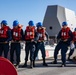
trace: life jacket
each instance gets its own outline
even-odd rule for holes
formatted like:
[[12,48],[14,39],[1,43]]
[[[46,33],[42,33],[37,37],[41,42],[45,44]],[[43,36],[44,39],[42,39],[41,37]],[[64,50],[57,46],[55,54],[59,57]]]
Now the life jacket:
[[30,40],[34,39],[35,35],[35,27],[33,25],[30,29],[30,26],[28,26],[27,25],[26,30],[25,40]]
[[73,32],[73,41],[76,41],[76,32]]
[[39,34],[39,40],[44,40],[45,36],[45,28],[43,26],[40,30],[38,27],[37,31]]
[[7,26],[3,26],[0,30],[0,38],[8,38],[7,32],[9,29],[9,27]]
[[62,28],[61,32],[61,36],[62,40],[68,39],[70,36],[69,37],[69,32],[70,28],[68,26],[66,29]]
[[16,28],[18,29],[14,28],[12,29],[13,33],[13,39],[17,41],[21,40],[21,36],[22,38],[21,33],[21,28]]

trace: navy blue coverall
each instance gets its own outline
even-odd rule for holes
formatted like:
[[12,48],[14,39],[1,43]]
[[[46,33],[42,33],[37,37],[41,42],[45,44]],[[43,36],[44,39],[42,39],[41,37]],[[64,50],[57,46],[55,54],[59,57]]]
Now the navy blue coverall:
[[61,55],[62,59],[61,57],[62,61],[62,64],[65,64],[66,62],[66,53],[68,49],[68,45],[69,47],[71,40],[72,42],[73,36],[73,35],[70,29],[68,33],[70,37],[69,36],[69,40],[68,38],[66,42],[65,43],[61,36],[62,29],[61,31],[60,29],[59,35],[58,33],[57,39],[61,39],[60,40],[55,49],[54,54],[54,63],[57,63],[57,56],[60,49],[61,49]]
[[[43,65],[46,66],[45,59],[46,55],[45,51],[45,47],[44,42],[45,40],[41,41],[40,42],[38,41],[37,41],[36,45],[36,49],[34,55],[34,60],[35,60],[38,54],[38,51],[41,50],[41,52],[43,60]],[[48,41],[49,36],[47,32],[45,32],[45,34],[47,38]],[[39,40],[39,33],[37,33],[37,38],[36,36],[37,40]],[[34,65],[35,65],[35,64],[34,63]]]
[[13,30],[11,31],[12,35],[12,41],[14,42],[11,42],[11,46],[10,55],[10,60],[13,64],[14,62],[14,52],[16,52],[16,65],[19,65],[20,61],[20,56],[21,50],[21,46],[19,41],[22,41],[23,39],[23,30],[21,28],[21,40],[15,40],[13,37]]
[[[36,42],[35,44],[36,39],[36,38],[35,38],[31,40],[27,40],[25,39],[26,33],[26,29],[25,31],[24,40],[26,41],[25,48],[25,52],[26,56],[25,57],[25,62],[23,66],[24,67],[28,66],[27,65],[27,64],[29,53],[30,51],[30,59],[31,63],[30,61],[30,67],[33,67],[33,63],[32,65],[34,58],[35,46]],[[35,31],[35,37],[36,37],[36,33],[37,34]],[[32,40],[33,40],[33,41],[32,42]]]
[[[7,36],[9,37],[5,38],[0,38],[0,55],[1,57],[4,50],[4,57],[7,58],[9,49],[9,42],[12,38],[11,35],[11,31],[10,28],[7,32]],[[6,42],[7,42],[7,43],[6,44]]]

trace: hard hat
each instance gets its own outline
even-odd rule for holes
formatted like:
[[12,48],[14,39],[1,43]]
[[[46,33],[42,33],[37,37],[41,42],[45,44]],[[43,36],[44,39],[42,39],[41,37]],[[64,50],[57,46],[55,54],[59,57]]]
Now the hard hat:
[[36,26],[38,27],[42,27],[42,26],[41,22],[38,22]]
[[13,26],[18,26],[19,24],[20,23],[16,20],[13,21]]
[[8,24],[6,20],[2,20],[1,24],[7,25]]
[[31,21],[30,20],[28,24],[30,25],[28,26],[34,26],[34,24],[32,20]]
[[73,30],[76,31],[76,28]]
[[63,21],[62,26],[67,26],[68,25],[67,22],[64,22]]

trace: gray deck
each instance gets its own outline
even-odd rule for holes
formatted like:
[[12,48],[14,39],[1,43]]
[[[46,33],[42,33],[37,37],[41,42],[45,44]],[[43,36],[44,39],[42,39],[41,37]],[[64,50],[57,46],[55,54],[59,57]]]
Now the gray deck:
[[48,67],[46,67],[42,66],[42,61],[36,61],[36,67],[32,69],[29,68],[29,61],[28,63],[28,67],[26,68],[21,68],[21,64],[20,67],[16,70],[18,71],[18,75],[76,75],[76,63],[71,62],[67,61],[66,63],[66,67],[60,67],[61,65],[61,61],[59,58],[58,63],[59,64],[52,64],[50,63],[54,60],[50,59],[45,61],[48,63]]

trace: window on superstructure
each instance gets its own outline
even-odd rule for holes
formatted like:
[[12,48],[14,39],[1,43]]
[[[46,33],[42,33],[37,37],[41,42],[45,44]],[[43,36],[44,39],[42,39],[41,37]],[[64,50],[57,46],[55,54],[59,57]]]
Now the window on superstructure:
[[52,30],[52,26],[48,27]]

